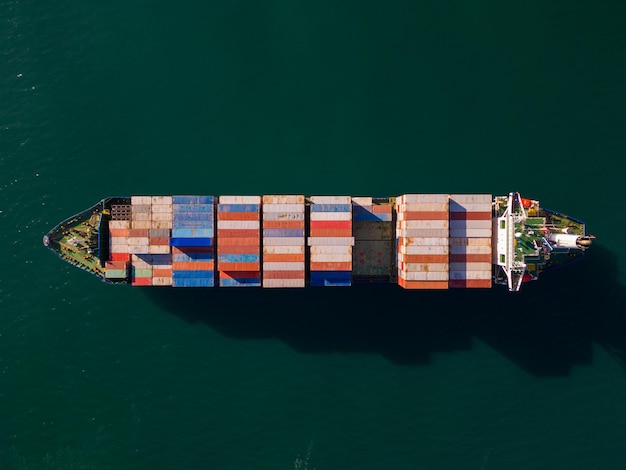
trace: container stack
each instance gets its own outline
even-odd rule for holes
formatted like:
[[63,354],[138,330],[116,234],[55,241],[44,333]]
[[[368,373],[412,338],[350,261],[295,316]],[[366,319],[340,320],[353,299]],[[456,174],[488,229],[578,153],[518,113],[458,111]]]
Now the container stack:
[[177,287],[211,287],[215,286],[214,239],[214,225],[215,213],[213,196],[203,196],[175,195],[172,199],[173,204],[172,219],[172,235],[170,239],[172,262],[172,286]]
[[354,244],[354,239],[352,235],[352,209],[350,196],[312,196],[310,208],[310,231],[308,241],[310,249],[310,286],[351,286],[352,256],[352,248]]
[[405,194],[396,199],[397,222],[396,226],[398,283],[404,289],[447,289],[449,276],[449,195],[435,194]]
[[450,261],[449,288],[490,288],[492,284],[492,195],[485,194],[471,195],[451,195],[449,216],[450,230]]
[[304,243],[305,221],[305,199],[303,195],[267,195],[262,198],[263,218],[263,287],[305,287],[305,250]]
[[109,257],[111,261],[130,261],[130,256],[128,242],[130,231],[130,220],[109,220]]
[[377,199],[375,203],[373,197],[352,197],[353,232],[355,244],[353,250],[353,268],[352,273],[354,282],[388,282],[391,276],[394,263],[391,256],[393,244],[392,206],[387,199]]
[[220,196],[219,200],[217,217],[218,231],[218,267],[220,279],[219,283],[220,287],[261,287],[260,244],[260,212],[261,198],[257,196]]
[[131,196],[131,217],[128,244],[128,250],[131,255],[131,285],[146,286],[152,285],[152,270],[150,252],[150,243],[149,232],[151,227],[152,207],[152,196]]
[[111,261],[105,261],[105,279],[126,279],[128,276],[128,261]]

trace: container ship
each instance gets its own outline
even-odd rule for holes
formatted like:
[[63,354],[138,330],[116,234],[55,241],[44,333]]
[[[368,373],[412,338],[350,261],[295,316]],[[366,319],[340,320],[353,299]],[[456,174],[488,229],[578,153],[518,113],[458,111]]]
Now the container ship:
[[524,198],[516,191],[507,195],[475,194],[405,194],[393,197],[313,196],[296,195],[222,196],[193,195],[108,197],[86,210],[58,224],[43,237],[44,244],[62,259],[108,283],[138,286],[299,288],[307,286],[349,286],[355,283],[394,283],[405,289],[424,289],[491,288],[494,284],[506,286],[512,292],[518,291],[525,282],[536,280],[542,272],[581,259],[592,242],[593,236],[587,235],[584,222],[540,206],[539,201]]

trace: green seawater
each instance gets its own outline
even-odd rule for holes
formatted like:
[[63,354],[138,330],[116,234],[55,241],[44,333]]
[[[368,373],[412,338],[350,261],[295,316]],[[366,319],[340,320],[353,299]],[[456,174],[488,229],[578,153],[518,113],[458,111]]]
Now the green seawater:
[[[183,1],[0,0],[0,469],[318,469],[622,469],[626,436],[626,291],[623,202],[626,90],[626,2],[612,1],[497,2],[411,1]],[[511,295],[497,288],[487,292],[405,292],[393,286],[281,292],[254,290],[177,291],[108,286],[57,259],[41,245],[41,236],[59,221],[112,194],[341,194],[382,196],[414,192],[504,193],[515,189],[547,206],[584,220],[598,239],[585,259]]]

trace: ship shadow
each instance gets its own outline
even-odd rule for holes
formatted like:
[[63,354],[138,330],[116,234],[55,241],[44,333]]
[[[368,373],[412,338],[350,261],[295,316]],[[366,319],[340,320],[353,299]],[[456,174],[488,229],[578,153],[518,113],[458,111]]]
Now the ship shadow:
[[245,340],[276,338],[300,353],[378,353],[396,364],[410,365],[429,364],[433,354],[471,349],[475,340],[483,342],[534,376],[561,376],[569,374],[573,366],[592,363],[594,341],[607,349],[623,364],[626,356],[626,320],[621,310],[622,299],[626,299],[626,289],[618,283],[616,256],[598,244],[580,261],[544,274],[539,281],[525,285],[520,293],[510,294],[501,286],[486,290],[406,291],[395,285],[356,285],[350,288],[262,289],[193,289],[147,288],[142,291],[161,308],[191,323],[203,323],[225,336]]

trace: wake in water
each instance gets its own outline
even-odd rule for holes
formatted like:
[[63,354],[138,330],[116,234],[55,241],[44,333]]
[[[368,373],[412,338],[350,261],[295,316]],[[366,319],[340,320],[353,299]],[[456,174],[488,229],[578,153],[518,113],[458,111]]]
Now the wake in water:
[[[313,441],[311,441],[308,446],[305,454],[304,458],[300,458],[300,455],[297,456],[294,462],[294,470],[309,470],[309,464],[313,445]],[[315,470],[314,466],[311,470]]]

